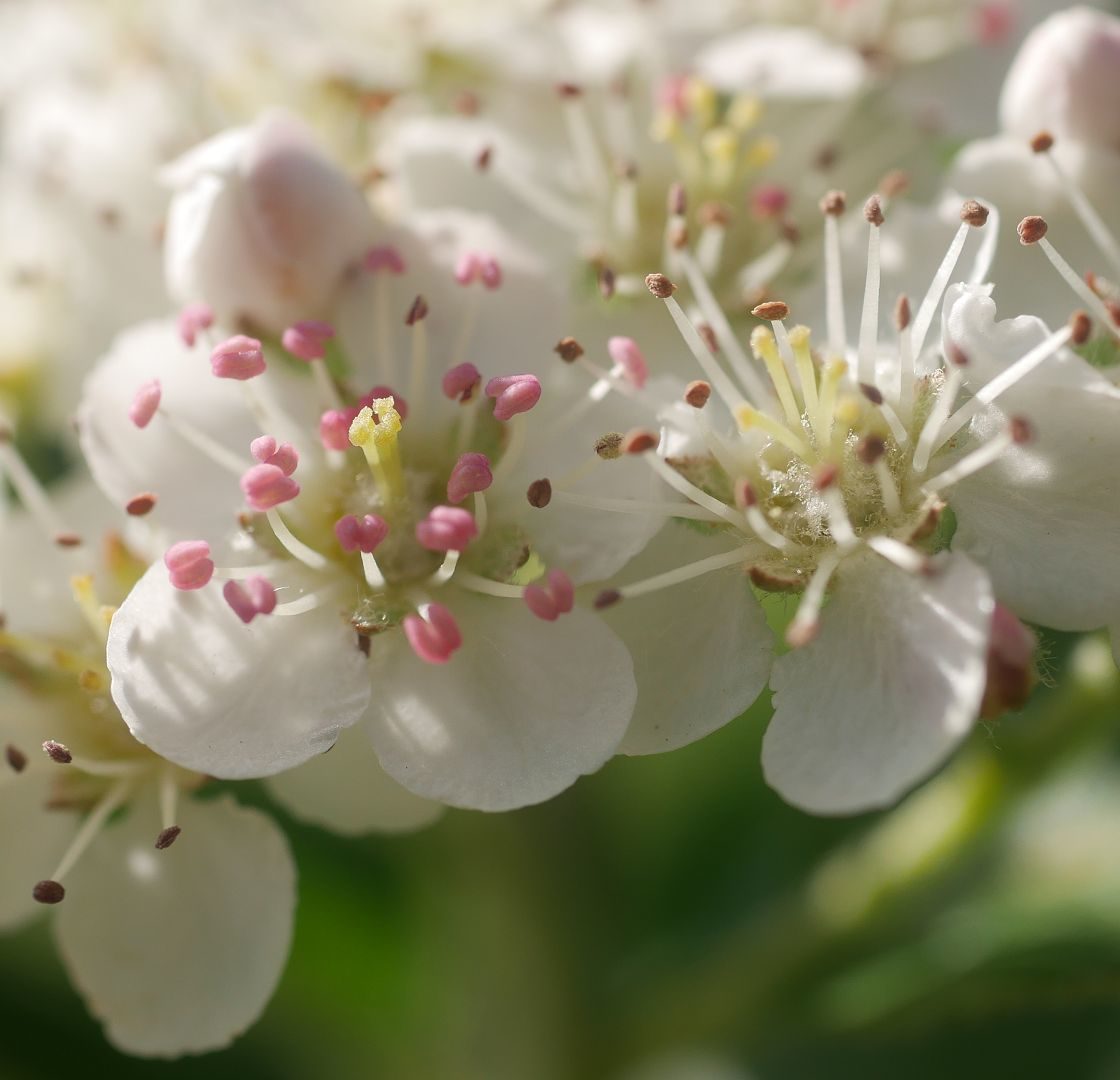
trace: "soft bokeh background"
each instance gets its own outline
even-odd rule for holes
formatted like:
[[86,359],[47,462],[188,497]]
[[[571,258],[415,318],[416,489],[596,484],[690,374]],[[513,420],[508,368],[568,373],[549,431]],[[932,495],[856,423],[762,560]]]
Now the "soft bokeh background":
[[619,760],[548,805],[498,817],[453,811],[435,828],[413,837],[352,842],[287,822],[302,877],[294,952],[278,992],[261,1022],[227,1052],[170,1064],[129,1060],[111,1050],[67,984],[42,924],[0,945],[0,1073],[8,1080],[81,1075],[197,1077],[573,1078],[629,1076],[636,1067],[689,1054],[678,1076],[706,1079],[706,1060],[768,1078],[1116,1077],[1120,1072],[1120,681],[1104,640],[1049,637],[1044,645],[1056,689],[1041,687],[1028,711],[980,729],[950,767],[892,812],[844,821],[817,820],[787,808],[762,783],[757,760],[766,704],[688,750],[654,759]]

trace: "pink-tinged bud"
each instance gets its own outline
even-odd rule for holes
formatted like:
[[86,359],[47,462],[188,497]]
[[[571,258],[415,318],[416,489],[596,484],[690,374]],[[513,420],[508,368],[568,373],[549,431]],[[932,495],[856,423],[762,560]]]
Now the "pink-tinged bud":
[[298,465],[299,457],[295,448],[290,443],[278,444],[274,438],[266,435],[253,440],[250,446],[251,455],[260,463],[274,465],[289,476],[293,473]]
[[160,404],[162,391],[159,380],[153,379],[141,385],[134,395],[129,408],[129,418],[136,427],[142,429],[148,425],[158,409]]
[[325,355],[327,342],[336,335],[332,324],[317,320],[304,320],[285,329],[282,336],[282,345],[292,355],[307,362],[322,359]]
[[441,383],[441,388],[444,395],[450,399],[466,403],[474,397],[481,382],[481,374],[475,365],[469,362],[464,362],[452,368],[444,374]]
[[492,483],[493,478],[490,461],[484,454],[472,452],[461,455],[452,470],[447,483],[447,497],[449,502],[458,504],[470,495],[487,490]]
[[385,385],[378,385],[373,388],[359,400],[359,408],[350,413],[351,421],[361,407],[372,407],[372,402],[376,399],[390,397],[394,397],[394,406],[402,421],[407,420],[409,412],[408,402],[392,388]]
[[609,338],[607,345],[608,354],[614,364],[620,368],[627,379],[635,388],[640,389],[644,387],[648,378],[648,365],[640,348],[632,338],[619,336]]
[[486,384],[485,391],[487,396],[495,399],[493,414],[498,421],[507,421],[515,415],[529,411],[537,404],[541,395],[541,384],[536,376],[528,374],[495,377]]
[[241,478],[240,485],[248,503],[256,511],[266,511],[291,500],[298,496],[300,491],[299,485],[280,468],[271,464],[257,464],[246,471]]
[[409,643],[416,655],[427,663],[440,664],[448,662],[453,654],[462,645],[462,637],[455,619],[447,609],[439,604],[430,604],[427,609],[426,618],[411,613],[402,620],[402,627]]
[[243,335],[236,335],[214,347],[210,359],[212,372],[216,377],[245,381],[263,373],[266,365],[260,341]]
[[399,250],[394,245],[380,245],[372,248],[368,251],[363,260],[364,268],[371,273],[383,272],[398,275],[404,274],[406,268],[406,264]]
[[465,509],[449,506],[436,506],[430,511],[428,516],[416,524],[415,533],[418,542],[428,550],[444,552],[455,551],[463,551],[478,534],[477,525],[472,515]]
[[532,584],[526,586],[523,592],[524,601],[533,614],[546,621],[554,621],[562,614],[570,612],[574,605],[574,588],[570,579],[562,570],[554,569],[548,573],[546,585]]
[[180,541],[168,549],[163,560],[169,574],[170,582],[174,588],[185,591],[202,588],[211,580],[215,567],[210,557],[210,547],[204,540]]
[[772,184],[760,184],[750,193],[750,210],[753,216],[759,219],[767,220],[780,217],[788,209],[790,200],[788,189],[780,185]]
[[185,306],[180,312],[177,318],[177,328],[181,339],[187,347],[193,347],[200,332],[210,328],[214,322],[214,313],[211,307],[204,303],[196,303]]
[[223,596],[227,603],[243,623],[248,624],[258,615],[267,615],[272,613],[276,606],[276,595],[274,587],[266,578],[255,576],[246,580],[243,585],[233,580],[227,581],[223,587]]
[[360,551],[367,554],[372,553],[388,534],[389,528],[384,519],[377,515],[367,514],[360,520],[353,515],[344,516],[335,523],[334,529],[336,537],[342,549],[349,553]]
[[997,603],[992,617],[987,658],[987,681],[981,705],[981,716],[986,719],[995,719],[1007,712],[1020,709],[1025,705],[1037,681],[1034,659],[1038,644],[1035,634],[1006,608]]
[[344,451],[350,449],[349,434],[349,428],[354,418],[357,414],[357,410],[328,410],[321,415],[319,426],[319,435],[321,443],[326,450]]

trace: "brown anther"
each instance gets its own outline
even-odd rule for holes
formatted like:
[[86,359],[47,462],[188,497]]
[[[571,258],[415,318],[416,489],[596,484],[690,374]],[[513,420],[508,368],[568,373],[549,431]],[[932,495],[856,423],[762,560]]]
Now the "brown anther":
[[132,516],[143,516],[149,513],[155,506],[157,501],[157,497],[154,493],[146,492],[132,497],[126,504],[125,508],[127,513]]
[[856,448],[856,457],[865,465],[871,466],[882,457],[886,451],[886,441],[878,435],[870,434],[861,439]]
[[423,320],[429,312],[428,304],[422,295],[417,295],[409,309],[405,319],[405,325],[412,326]]
[[907,296],[903,293],[897,299],[894,311],[894,325],[898,331],[904,330],[909,326],[911,319],[911,313],[910,304]]
[[487,145],[480,150],[475,158],[474,163],[475,168],[480,172],[484,172],[489,169],[493,155],[493,146]]
[[615,285],[616,277],[614,271],[609,267],[603,266],[599,269],[598,278],[598,289],[603,299],[609,300],[615,295]]
[[552,495],[552,488],[550,480],[545,477],[534,481],[528,486],[526,497],[530,505],[538,509],[547,507],[551,501]]
[[68,764],[72,762],[72,754],[66,746],[54,740],[47,740],[43,742],[42,747],[53,762],[60,764]]
[[1088,341],[1092,330],[1092,320],[1086,311],[1079,309],[1072,313],[1069,322],[1071,333],[1071,342],[1075,345],[1081,345]]
[[660,299],[668,299],[676,290],[677,286],[663,273],[653,273],[646,276],[645,281],[646,286],[652,295]]
[[684,401],[693,408],[700,409],[704,408],[710,398],[712,390],[710,383],[703,380],[693,380],[686,386],[684,394]]
[[584,350],[580,343],[573,337],[568,336],[559,340],[553,350],[565,363],[573,363],[584,355]]
[[814,167],[819,170],[823,171],[827,171],[834,167],[838,159],[839,155],[836,145],[826,144],[818,150],[813,160]]
[[782,238],[785,242],[791,245],[797,245],[801,239],[801,231],[797,224],[790,218],[784,218],[779,224],[779,231]]
[[1028,443],[1034,439],[1034,432],[1032,424],[1025,418],[1018,416],[1010,417],[1009,426],[1009,432],[1014,443],[1018,445],[1023,445]]
[[677,217],[684,216],[687,211],[687,198],[684,186],[679,182],[673,182],[668,189],[667,202],[667,209],[669,214]]
[[701,225],[706,227],[710,226],[725,227],[730,224],[732,217],[731,208],[726,204],[719,201],[712,200],[702,203],[698,208],[696,218]]
[[569,82],[561,82],[556,85],[556,92],[558,96],[564,99],[573,99],[582,96],[583,92],[582,87],[577,84]]
[[624,454],[642,454],[656,449],[660,440],[657,433],[648,429],[637,428],[630,431],[623,438],[621,446]]
[[451,103],[453,111],[463,116],[475,116],[480,112],[481,104],[479,96],[473,91],[466,89],[462,89],[455,94]]
[[859,387],[865,398],[875,405],[881,405],[884,399],[881,391],[875,385],[860,382]]
[[885,221],[882,211],[880,199],[878,195],[873,194],[866,202],[864,206],[863,213],[866,221],[871,225],[877,227],[881,226]]
[[621,592],[615,589],[607,589],[602,591],[598,594],[593,602],[593,608],[596,610],[603,610],[616,604],[623,599]]
[[839,466],[834,463],[826,462],[817,466],[813,471],[813,483],[815,488],[822,491],[832,487],[838,480],[840,471]]
[[760,319],[771,321],[779,321],[789,317],[790,311],[788,304],[779,300],[762,302],[751,310],[751,314]]
[[910,175],[902,169],[892,169],[883,176],[879,184],[879,189],[883,196],[890,198],[898,197],[908,191],[910,186]]
[[695,324],[698,333],[710,352],[714,355],[718,353],[719,347],[718,339],[714,330],[711,325],[705,322]]
[[605,460],[615,460],[622,456],[622,447],[623,437],[621,433],[613,432],[602,435],[596,442],[594,448],[597,456]]
[[670,247],[674,250],[682,250],[689,245],[689,232],[687,223],[682,220],[671,223],[667,233],[667,239]]
[[820,201],[819,206],[821,210],[825,215],[837,217],[843,214],[846,208],[846,197],[845,193],[837,190],[831,190]]
[[156,850],[164,850],[171,846],[181,833],[181,828],[177,825],[173,825],[161,830],[157,837],[154,846]]
[[1034,215],[1023,218],[1017,226],[1020,243],[1026,246],[1036,243],[1046,235],[1048,228],[1047,222],[1041,216]]
[[617,178],[623,181],[633,181],[637,179],[638,175],[638,168],[635,162],[630,159],[619,159],[614,164],[614,171]]
[[739,477],[734,483],[734,499],[736,506],[742,509],[752,508],[758,505],[758,497],[750,481],[745,477]]
[[1054,144],[1054,138],[1050,132],[1043,130],[1034,135],[1029,143],[1031,150],[1035,153],[1044,153],[1050,150]]
[[14,771],[18,773],[23,771],[27,764],[28,760],[25,754],[12,744],[8,744],[5,748],[5,759],[9,767]]
[[989,210],[976,200],[966,200],[962,205],[960,212],[960,221],[973,227],[981,227],[986,224],[989,216]]
[[62,532],[57,534],[53,538],[54,542],[57,546],[65,548],[72,548],[80,546],[82,542],[81,538],[78,534],[71,532]]
[[52,905],[61,902],[65,896],[65,889],[59,882],[51,880],[44,880],[37,883],[32,890],[32,896],[39,903]]
[[818,637],[820,627],[819,622],[815,620],[811,622],[799,623],[795,622],[790,624],[785,633],[785,638],[788,645],[793,649],[805,647]]

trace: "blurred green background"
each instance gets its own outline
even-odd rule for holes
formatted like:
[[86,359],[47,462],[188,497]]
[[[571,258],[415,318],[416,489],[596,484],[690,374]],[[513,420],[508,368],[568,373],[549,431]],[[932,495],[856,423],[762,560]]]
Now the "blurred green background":
[[[620,759],[547,805],[501,816],[455,811],[420,835],[352,842],[285,820],[302,874],[294,953],[264,1018],[228,1051],[173,1063],[134,1061],[110,1049],[70,988],[43,923],[0,942],[0,1075],[6,1080],[83,1076],[201,1078],[381,1077],[474,1080],[631,1077],[687,1051],[759,1078],[1120,1078],[1120,683],[1105,639],[1050,636],[1043,641],[1052,686],[1040,686],[1026,712],[981,727],[946,769],[893,811],[846,820],[814,819],[784,805],[762,782],[758,753],[768,702],[699,744],[660,758]],[[697,1063],[673,1074],[676,1078],[714,1079]],[[238,796],[265,802],[262,792],[240,786]]]

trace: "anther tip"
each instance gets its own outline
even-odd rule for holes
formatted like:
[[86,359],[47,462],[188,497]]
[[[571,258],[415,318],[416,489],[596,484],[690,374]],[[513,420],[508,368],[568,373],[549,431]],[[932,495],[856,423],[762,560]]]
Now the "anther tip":
[[583,356],[585,351],[582,346],[574,337],[566,336],[558,341],[553,350],[565,363],[571,363]]
[[684,400],[687,404],[696,409],[704,409],[710,398],[712,389],[710,384],[703,380],[694,380],[687,385],[684,394]]
[[818,490],[825,490],[833,486],[838,479],[840,471],[839,466],[834,463],[823,463],[816,467],[813,473],[813,481],[814,487]]
[[605,460],[613,460],[621,457],[623,437],[620,433],[613,432],[602,435],[595,443],[595,452],[598,457]]
[[1072,314],[1069,322],[1071,333],[1071,343],[1075,345],[1081,345],[1088,341],[1092,330],[1092,322],[1087,312],[1079,309]]
[[12,744],[8,744],[5,748],[4,754],[6,763],[13,771],[18,773],[23,771],[27,764],[28,760],[27,756],[20,750]]
[[878,227],[883,224],[885,219],[883,214],[879,195],[873,194],[865,203],[863,211],[865,219],[872,226]]
[[37,882],[32,891],[32,896],[39,903],[51,905],[61,902],[65,896],[65,888],[58,882],[50,879]]
[[72,755],[69,749],[64,745],[54,740],[47,740],[42,743],[42,748],[51,760],[58,764],[68,764],[72,762]]
[[684,186],[679,182],[673,182],[668,189],[667,204],[668,212],[674,216],[683,216],[687,211],[687,198]]
[[911,319],[911,310],[908,297],[903,293],[897,299],[894,311],[894,323],[897,330],[900,331],[904,330],[909,326]]
[[405,318],[405,325],[412,326],[423,320],[429,312],[428,304],[422,295],[417,295],[410,307]]
[[837,190],[831,190],[820,201],[819,205],[822,213],[828,216],[838,217],[843,214],[846,208],[846,196],[844,192]]
[[622,439],[621,448],[623,453],[636,455],[655,450],[659,444],[659,437],[657,433],[648,429],[638,428],[630,431]]
[[886,441],[880,436],[871,434],[864,437],[856,447],[856,455],[861,462],[866,465],[872,465],[882,457],[886,451]]
[[1017,445],[1023,445],[1032,441],[1034,437],[1034,430],[1030,421],[1023,417],[1019,416],[1015,416],[1010,419],[1009,428],[1012,440]]
[[623,598],[621,592],[615,589],[607,589],[602,591],[598,594],[593,602],[593,608],[596,610],[603,610],[612,606],[620,602]]
[[78,534],[71,532],[62,532],[57,534],[53,538],[54,542],[58,547],[67,548],[74,548],[80,546],[82,542],[81,538]]
[[597,283],[600,296],[605,300],[611,300],[615,294],[616,286],[616,273],[608,266],[600,266],[598,273]]
[[751,314],[758,318],[770,321],[778,321],[783,320],[789,316],[790,310],[788,304],[780,300],[762,302],[751,309]]
[[1032,137],[1029,143],[1031,150],[1035,153],[1044,153],[1050,150],[1054,144],[1054,137],[1049,131],[1043,130]]
[[126,504],[125,508],[127,513],[131,516],[143,516],[149,513],[155,506],[157,501],[157,497],[154,493],[146,492],[132,497]]
[[910,187],[910,175],[903,169],[892,169],[883,176],[879,184],[879,190],[882,195],[888,198],[895,198],[907,192]]
[[156,850],[164,850],[171,846],[181,833],[181,828],[177,825],[173,825],[161,830],[156,839],[154,846]]
[[572,82],[561,82],[556,85],[555,89],[558,96],[563,99],[574,99],[582,96],[583,90],[581,86]]
[[552,486],[550,480],[545,477],[532,482],[529,486],[526,493],[527,500],[531,506],[538,509],[547,507],[551,501],[552,495]]
[[875,405],[882,405],[884,398],[882,393],[876,386],[866,383],[860,383],[859,386],[862,393],[866,399]]
[[960,212],[960,218],[962,222],[970,226],[978,228],[985,225],[989,216],[989,210],[978,201],[969,199],[963,203]]
[[663,273],[653,273],[646,276],[645,281],[646,286],[652,295],[660,299],[668,299],[676,290],[677,286]]
[[1032,215],[1022,219],[1017,226],[1017,231],[1021,244],[1028,246],[1036,243],[1044,237],[1048,230],[1048,224],[1042,216]]
[[489,169],[493,156],[493,146],[487,145],[482,148],[475,157],[474,164],[476,169],[481,172],[485,172]]

